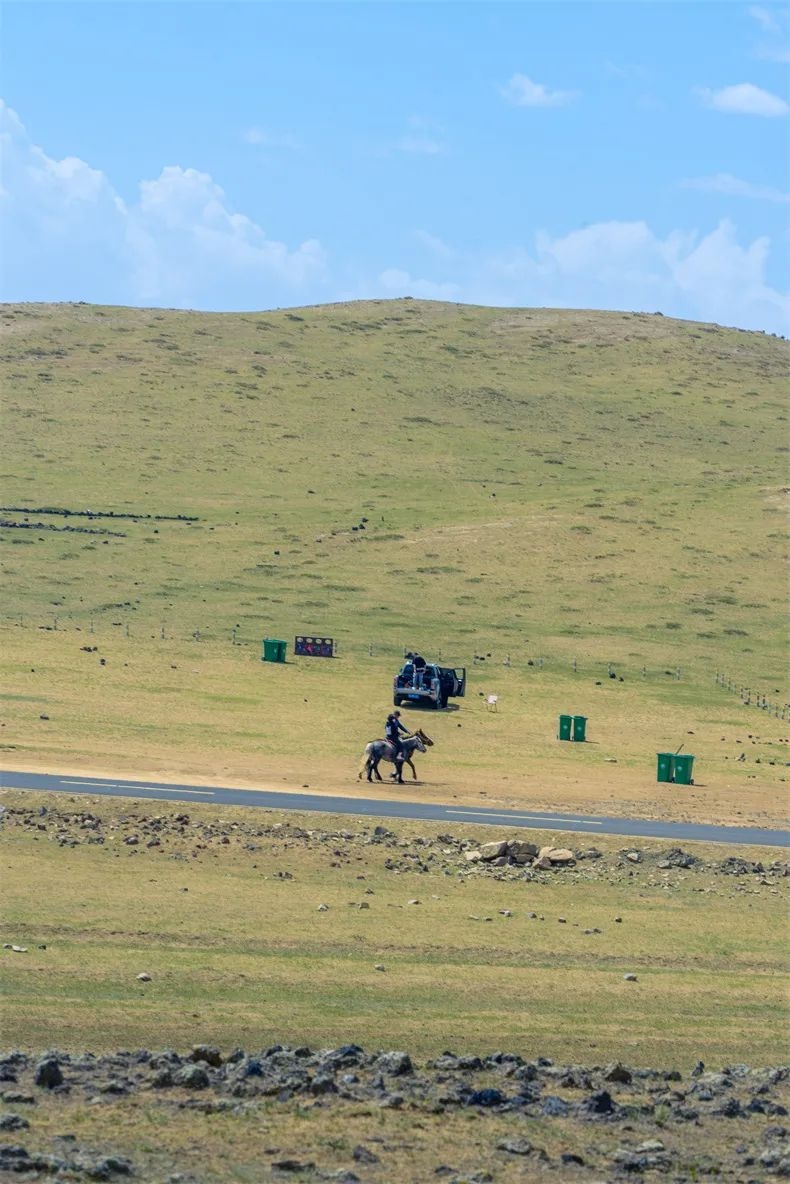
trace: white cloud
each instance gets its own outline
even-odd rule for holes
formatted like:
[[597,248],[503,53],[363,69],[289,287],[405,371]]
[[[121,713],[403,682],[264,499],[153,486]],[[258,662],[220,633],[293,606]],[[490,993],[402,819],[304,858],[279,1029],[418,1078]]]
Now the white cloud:
[[179,304],[188,303],[192,292],[211,292],[212,277],[233,276],[235,282],[247,289],[258,281],[279,284],[292,293],[312,279],[320,278],[326,261],[320,243],[310,239],[291,252],[284,244],[268,238],[263,230],[247,216],[230,212],[224,192],[208,174],[171,165],[164,169],[157,180],[141,182],[139,203],[131,213],[131,232],[137,251],[136,282],[143,298],[157,300],[176,298]]
[[272,238],[250,218],[233,211],[222,188],[206,173],[173,165],[164,168],[156,180],[141,180],[137,201],[125,204],[105,174],[73,156],[56,161],[30,141],[17,114],[3,104],[0,108],[0,142],[4,159],[3,222],[3,298],[10,300],[86,300],[115,303],[166,303],[179,306],[235,308],[268,307],[293,301],[308,284],[320,284],[325,277],[326,257],[319,243],[310,238],[294,249]]
[[657,311],[677,317],[787,333],[790,329],[790,294],[773,289],[765,279],[770,241],[762,236],[746,247],[739,246],[733,224],[725,220],[705,236],[675,230],[662,239],[643,222],[613,222],[596,224],[556,238],[544,233],[537,234],[533,253],[522,248],[487,261],[489,283],[485,303]]
[[399,151],[406,153],[420,155],[438,155],[445,151],[444,146],[438,141],[429,137],[423,136],[406,135],[400,138],[397,142],[396,146]]
[[742,83],[713,91],[706,88],[699,88],[698,92],[704,104],[712,109],[727,113],[753,115],[765,117],[782,117],[790,113],[790,106],[785,100],[750,83]]
[[758,22],[763,31],[770,32],[775,32],[779,31],[779,25],[775,15],[765,8],[758,6],[751,6],[748,11],[750,16]]
[[790,62],[790,46],[788,42],[790,35],[790,10],[786,7],[769,9],[759,6],[752,6],[749,10],[749,15],[758,23],[764,39],[757,48],[756,55],[760,59],[783,63]]
[[412,232],[411,236],[414,241],[435,256],[440,258],[447,259],[454,258],[457,253],[440,238],[425,231],[419,229]]
[[298,151],[301,147],[299,141],[293,136],[286,134],[275,134],[259,127],[254,126],[246,129],[241,133],[241,139],[246,143],[252,146],[270,149],[283,149],[291,151]]
[[380,297],[400,297],[409,295],[423,299],[446,301],[457,301],[461,293],[460,285],[452,282],[436,282],[412,277],[407,271],[391,268],[381,272],[373,286],[373,292]]
[[443,154],[446,150],[446,144],[443,138],[443,128],[433,121],[417,115],[411,115],[407,121],[410,130],[398,138],[394,145],[396,151],[414,155],[433,156]]
[[749,198],[783,204],[790,203],[790,192],[783,191],[771,186],[757,185],[725,173],[720,173],[709,177],[683,180],[680,184],[682,188],[711,192],[716,192],[724,195]]
[[[155,179],[142,181],[133,199],[124,203],[106,174],[74,156],[57,161],[31,142],[16,114],[0,104],[0,145],[4,159],[4,189],[0,195],[4,300],[85,300],[98,303],[153,304],[225,310],[263,308],[367,296],[404,296],[505,306],[549,306],[661,311],[669,315],[788,334],[790,330],[790,298],[768,282],[771,242],[764,236],[742,244],[729,220],[703,233],[676,230],[661,237],[645,221],[602,222],[563,234],[542,233],[505,254],[463,251],[426,230],[414,230],[409,238],[426,252],[417,277],[397,263],[358,279],[355,292],[343,294],[329,279],[324,249],[312,238],[292,247],[271,237],[252,217],[235,211],[222,187],[205,171],[173,165],[163,168]],[[771,201],[787,201],[787,194],[722,174],[684,182],[689,186]],[[344,261],[348,275],[354,266],[352,259]]]
[[559,90],[550,90],[543,84],[535,82],[523,74],[516,73],[510,79],[506,87],[501,88],[501,94],[512,104],[516,106],[533,107],[556,107],[566,105],[576,97],[576,92]]
[[644,83],[652,80],[655,72],[639,63],[629,63],[623,64],[608,60],[604,66],[607,74],[619,80],[630,82]]

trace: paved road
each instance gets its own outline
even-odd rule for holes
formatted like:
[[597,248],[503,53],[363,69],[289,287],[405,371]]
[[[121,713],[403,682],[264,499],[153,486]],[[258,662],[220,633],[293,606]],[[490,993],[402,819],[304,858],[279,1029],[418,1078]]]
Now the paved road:
[[350,798],[307,794],[145,782],[0,771],[0,785],[6,788],[98,796],[118,796],[144,800],[205,802],[221,806],[261,807],[273,810],[292,810],[382,818],[395,818],[440,822],[451,825],[460,823],[518,827],[531,829],[663,839],[675,842],[702,841],[777,847],[790,847],[790,831],[719,826],[543,812],[497,810],[493,808],[458,807],[399,800]]

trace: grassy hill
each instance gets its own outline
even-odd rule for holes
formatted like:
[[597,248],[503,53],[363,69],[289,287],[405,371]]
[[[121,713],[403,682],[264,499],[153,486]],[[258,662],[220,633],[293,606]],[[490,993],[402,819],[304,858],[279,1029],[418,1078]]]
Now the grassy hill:
[[[473,667],[467,718],[482,690],[496,690],[514,706],[540,705],[540,731],[478,716],[486,735],[452,736],[455,771],[512,771],[523,743],[542,753],[556,710],[591,712],[607,745],[622,743],[618,759],[632,765],[707,719],[711,757],[723,728],[745,719],[737,699],[712,684],[717,670],[783,704],[786,699],[784,539],[789,344],[781,338],[643,314],[491,309],[405,299],[234,315],[64,305],[3,307],[2,629],[7,669],[7,747],[28,761],[70,752],[75,759],[183,757],[181,766],[232,771],[240,753],[289,757],[313,747],[338,763],[361,746],[337,735],[342,722],[380,730],[393,669],[405,646]],[[340,661],[261,668],[259,639],[302,632],[336,637]],[[773,743],[784,742],[784,721],[752,716]],[[199,651],[202,675],[189,683],[184,668]],[[627,682],[598,687],[610,664]],[[107,656],[103,667],[80,648],[90,642]],[[53,514],[51,510],[93,511],[95,516]],[[39,715],[52,716],[44,737]]]

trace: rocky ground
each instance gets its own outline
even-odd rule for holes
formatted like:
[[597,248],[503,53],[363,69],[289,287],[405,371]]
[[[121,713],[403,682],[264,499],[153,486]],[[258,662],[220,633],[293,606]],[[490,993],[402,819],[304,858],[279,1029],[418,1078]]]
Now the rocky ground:
[[[134,1095],[144,1095],[165,1110],[253,1117],[262,1109],[304,1107],[319,1111],[342,1131],[345,1113],[388,1109],[408,1114],[421,1129],[462,1111],[476,1115],[480,1168],[460,1173],[454,1163],[457,1150],[449,1140],[424,1175],[400,1176],[387,1166],[387,1140],[375,1135],[347,1149],[347,1166],[319,1162],[307,1136],[301,1154],[269,1146],[260,1158],[258,1179],[334,1180],[347,1184],[408,1178],[475,1184],[512,1177],[506,1169],[518,1163],[521,1180],[547,1175],[560,1180],[614,1181],[653,1176],[678,1183],[707,1177],[747,1182],[790,1176],[790,1066],[756,1069],[740,1064],[710,1073],[701,1062],[689,1073],[613,1063],[605,1066],[555,1065],[548,1057],[529,1060],[505,1051],[482,1058],[448,1052],[423,1065],[415,1065],[405,1051],[366,1052],[353,1044],[326,1051],[276,1046],[255,1053],[238,1049],[225,1056],[215,1047],[199,1044],[186,1056],[171,1050],[72,1055],[50,1051],[33,1057],[14,1050],[0,1057],[2,1100],[0,1169],[22,1179],[109,1180],[126,1176],[153,1180],[144,1157],[115,1152],[111,1135],[101,1153],[81,1145],[74,1133],[62,1132],[45,1142],[38,1133],[39,1113],[66,1095],[90,1105],[117,1106]],[[205,1178],[173,1167],[162,1179],[178,1184]],[[485,1125],[492,1129],[487,1148]]]
[[[465,877],[490,876],[499,879],[542,879],[560,872],[567,880],[620,882],[624,876],[645,878],[648,883],[678,880],[688,874],[734,877],[743,891],[764,887],[779,892],[790,875],[788,859],[755,860],[744,856],[739,849],[714,848],[722,853],[714,858],[653,842],[603,850],[593,846],[569,848],[504,837],[488,842],[458,834],[419,835],[412,823],[402,828],[411,832],[405,837],[382,825],[358,823],[353,829],[313,827],[294,822],[265,822],[221,819],[211,814],[176,809],[154,813],[133,804],[112,807],[106,802],[89,810],[77,803],[63,808],[0,805],[0,825],[24,829],[62,846],[107,845],[132,856],[143,849],[176,860],[198,860],[230,851],[259,865],[268,857],[276,856],[279,877],[296,873],[302,853],[322,853],[333,867],[352,861],[362,847],[383,853],[383,868],[394,873],[442,874]],[[281,865],[289,854],[292,860],[290,872]]]
[[[685,1074],[673,1067],[561,1064],[504,1051],[483,1057],[466,1055],[459,1049],[422,1063],[405,1050],[366,1051],[354,1044],[323,1050],[295,1047],[224,1051],[204,1043],[184,1052],[148,1049],[112,1053],[12,1050],[0,1056],[0,1170],[19,1180],[111,1180],[125,1176],[163,1184],[200,1184],[204,1181],[334,1180],[350,1184],[443,1181],[453,1184],[507,1184],[549,1178],[595,1184],[645,1177],[670,1181],[729,1180],[749,1184],[790,1176],[790,1066],[706,1068],[702,1061]],[[265,812],[236,812],[224,819],[208,808],[190,810],[75,798],[56,807],[28,803],[21,795],[7,795],[0,816],[4,828],[67,849],[87,845],[103,847],[122,858],[241,861],[278,880],[298,879],[301,859],[356,871],[361,854],[385,873],[480,878],[650,884],[709,892],[745,892],[786,896],[788,865],[783,859],[752,859],[734,849],[694,847],[694,853],[654,842],[622,848],[614,839],[577,849],[502,837],[487,842],[459,833],[424,834],[417,824],[398,824],[398,831],[360,820],[344,827],[303,814],[283,823]],[[224,1134],[214,1127],[207,1136],[225,1158],[227,1170],[201,1165],[201,1152],[180,1150],[165,1134],[178,1121],[232,1124]],[[158,1125],[160,1146],[134,1134],[134,1117],[142,1106]],[[240,1143],[264,1123],[267,1134],[237,1167]],[[28,953],[24,945],[7,942],[8,958]],[[86,1114],[104,1118],[100,1139]],[[311,1119],[293,1134],[295,1115]],[[397,1138],[380,1124],[399,1124]]]

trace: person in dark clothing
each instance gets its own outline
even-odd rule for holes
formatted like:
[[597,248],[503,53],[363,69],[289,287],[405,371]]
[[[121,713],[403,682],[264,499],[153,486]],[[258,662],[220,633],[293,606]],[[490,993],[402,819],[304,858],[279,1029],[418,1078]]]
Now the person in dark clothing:
[[412,654],[413,670],[413,684],[415,688],[419,688],[422,684],[427,661],[418,653]]
[[403,725],[400,719],[400,712],[396,710],[388,715],[385,725],[385,735],[387,740],[393,745],[394,751],[394,756],[396,760],[401,756],[401,746],[400,733],[407,735],[409,730]]

